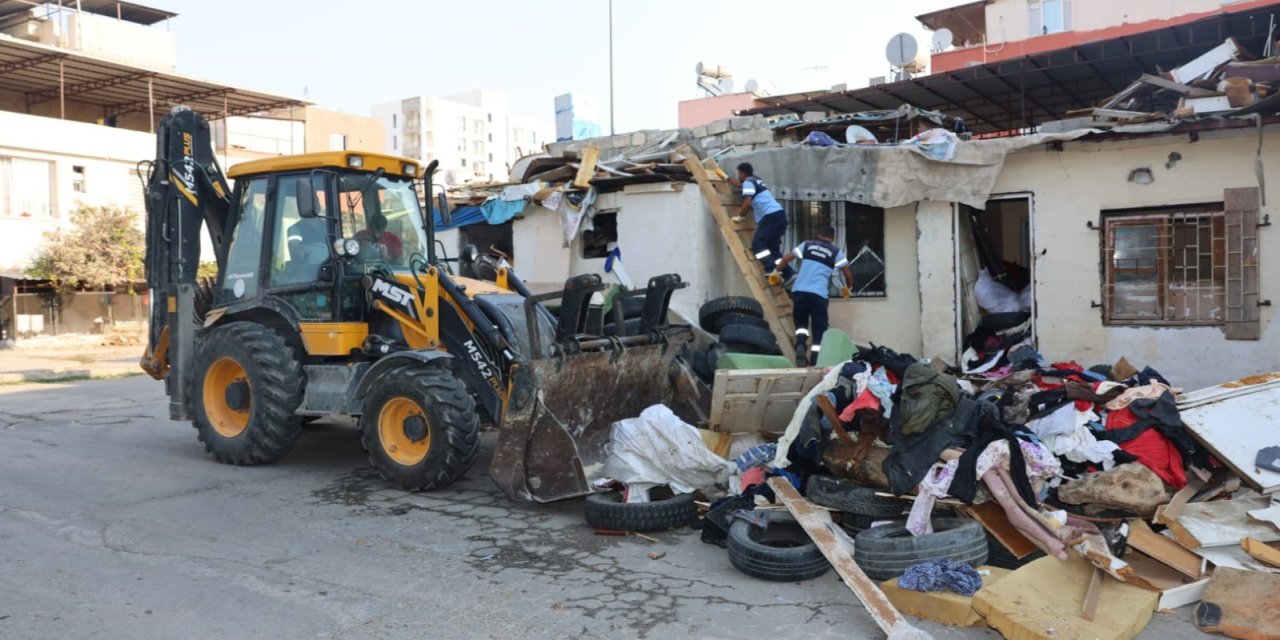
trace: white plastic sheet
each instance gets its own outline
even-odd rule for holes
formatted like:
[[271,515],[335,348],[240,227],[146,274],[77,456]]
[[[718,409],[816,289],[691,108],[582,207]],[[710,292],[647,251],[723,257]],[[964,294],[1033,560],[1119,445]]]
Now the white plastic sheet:
[[975,296],[979,305],[989,313],[1000,313],[1030,311],[1031,303],[1029,286],[1022,292],[1015,292],[1003,284],[992,278],[986,269],[980,269],[979,278],[975,286]]
[[648,502],[648,489],[666,484],[675,493],[690,493],[699,489],[709,489],[725,485],[736,467],[733,463],[714,454],[704,443],[697,429],[681,420],[665,405],[653,405],[642,411],[638,417],[614,422],[611,431],[611,449],[604,468],[605,475],[629,486],[627,502]]

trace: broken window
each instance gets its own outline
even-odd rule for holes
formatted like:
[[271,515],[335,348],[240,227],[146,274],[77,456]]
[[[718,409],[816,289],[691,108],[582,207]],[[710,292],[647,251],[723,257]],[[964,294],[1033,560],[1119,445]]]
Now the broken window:
[[1223,205],[1217,204],[1166,211],[1114,212],[1103,214],[1103,259],[1106,321],[1110,324],[1154,324],[1219,325],[1227,321],[1228,245],[1240,244],[1241,227],[1228,231]]
[[[849,284],[853,297],[886,297],[884,250],[884,209],[848,202],[804,201],[783,201],[788,221],[784,251],[792,249],[803,241],[816,238],[823,226],[832,226],[836,232],[836,244],[841,245],[850,261],[854,281]],[[838,293],[839,287],[833,284],[833,290]],[[832,278],[844,278],[841,274]]]
[[591,228],[585,228],[581,235],[582,256],[584,259],[607,258],[609,253],[618,240],[617,223],[617,212],[598,212],[590,220]]

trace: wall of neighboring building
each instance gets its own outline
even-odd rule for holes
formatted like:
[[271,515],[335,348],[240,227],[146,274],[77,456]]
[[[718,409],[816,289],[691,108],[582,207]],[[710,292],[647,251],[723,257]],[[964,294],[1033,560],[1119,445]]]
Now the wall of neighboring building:
[[[305,152],[314,152],[336,150],[355,150],[375,152],[390,152],[384,122],[377,117],[352,114],[311,106],[280,110],[273,115],[292,120],[300,121],[305,125],[304,146]],[[339,141],[333,137],[342,136],[343,147],[336,148]]]
[[755,94],[746,92],[728,94],[681,101],[678,104],[678,126],[682,128],[690,128],[708,124],[716,120],[725,119],[734,116],[736,111],[747,109],[758,106]]
[[165,72],[173,72],[176,67],[176,33],[164,29],[92,14],[68,11],[66,46],[93,56]]
[[[1109,28],[1120,25],[1167,19],[1187,14],[1213,11],[1225,4],[1222,0],[1148,0],[1112,2],[1101,0],[1069,0],[1070,22],[1067,31],[1083,32]],[[1020,41],[1043,34],[1030,32],[1029,5],[1034,4],[1044,8],[1041,0],[1030,3],[1026,0],[997,0],[985,6],[988,44]]]
[[[0,269],[23,271],[42,244],[44,232],[70,228],[69,213],[81,203],[92,206],[114,205],[129,208],[138,213],[138,225],[142,228],[144,213],[143,190],[135,169],[137,161],[154,157],[155,137],[149,134],[82,123],[0,111],[0,159],[0,208]],[[48,169],[48,183],[39,181],[43,171],[42,166]]]

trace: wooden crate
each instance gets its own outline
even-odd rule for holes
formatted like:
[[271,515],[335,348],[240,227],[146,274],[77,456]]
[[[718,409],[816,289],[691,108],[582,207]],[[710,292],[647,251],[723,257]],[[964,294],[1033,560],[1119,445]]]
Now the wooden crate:
[[824,372],[817,368],[795,368],[797,369],[717,370],[713,384],[709,426],[711,430],[735,433],[768,432],[779,432],[784,430],[804,396],[821,381]]

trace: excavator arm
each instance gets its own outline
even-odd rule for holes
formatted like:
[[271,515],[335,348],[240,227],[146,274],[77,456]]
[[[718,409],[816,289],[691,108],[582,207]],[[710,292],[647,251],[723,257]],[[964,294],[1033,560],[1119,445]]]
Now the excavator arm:
[[186,107],[178,106],[162,118],[157,129],[157,152],[148,170],[146,185],[146,278],[151,300],[148,346],[140,365],[153,378],[165,380],[170,402],[170,417],[176,420],[189,418],[186,395],[194,341],[195,316],[194,301],[201,246],[201,227],[207,227],[219,267],[224,257],[223,242],[232,203],[230,189],[217,162],[211,142],[209,125],[200,115]]

